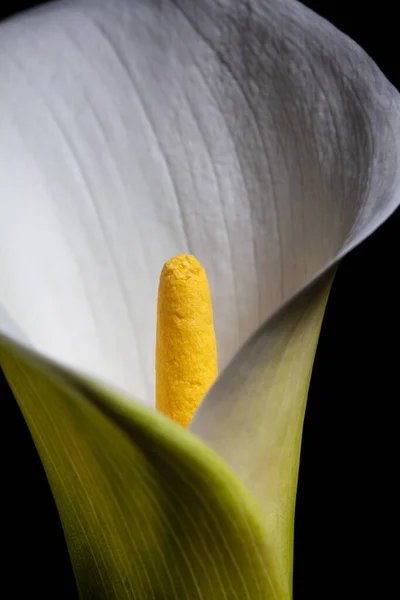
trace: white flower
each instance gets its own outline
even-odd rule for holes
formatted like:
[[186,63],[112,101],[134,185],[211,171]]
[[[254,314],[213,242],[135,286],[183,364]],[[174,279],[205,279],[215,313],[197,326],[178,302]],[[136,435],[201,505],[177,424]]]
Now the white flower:
[[[0,326],[4,368],[38,444],[61,515],[82,597],[113,598],[290,598],[294,506],[303,414],[312,363],[330,283],[338,260],[373,231],[395,210],[400,200],[400,104],[398,94],[371,61],[354,43],[300,4],[289,0],[162,0],[56,2],[0,25]],[[206,268],[211,285],[222,375],[207,396],[193,422],[192,431],[221,456],[247,488],[249,496],[218,459],[190,435],[130,400],[153,406],[156,297],[159,272],[167,257],[184,252],[195,254]],[[125,400],[116,400],[78,374],[122,391]],[[187,503],[173,511],[186,492]]]

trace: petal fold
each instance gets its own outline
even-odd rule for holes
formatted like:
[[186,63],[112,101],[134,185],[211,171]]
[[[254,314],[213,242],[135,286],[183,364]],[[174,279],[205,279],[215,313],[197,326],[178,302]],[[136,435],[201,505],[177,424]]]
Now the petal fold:
[[261,509],[268,534],[272,565],[271,573],[279,598],[291,598],[292,588],[294,516],[303,423],[311,372],[324,312],[333,276],[333,269],[287,304],[255,334],[221,376],[201,404],[189,428],[211,448],[222,457],[244,483]]
[[188,432],[165,417],[136,403],[131,405],[123,398],[0,336],[0,358],[3,369],[30,429],[45,469],[60,515],[81,598],[155,600],[159,598],[182,600],[182,598],[267,600],[275,596],[269,572],[269,552],[266,531],[256,505],[243,486],[217,456]]

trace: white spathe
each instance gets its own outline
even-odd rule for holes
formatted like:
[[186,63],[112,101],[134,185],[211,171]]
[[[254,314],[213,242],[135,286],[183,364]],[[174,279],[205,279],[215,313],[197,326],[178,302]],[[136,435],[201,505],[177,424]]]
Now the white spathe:
[[398,95],[371,60],[353,42],[297,2],[283,0],[232,2],[212,0],[140,1],[61,1],[3,23],[0,27],[0,325],[2,332],[34,347],[49,356],[107,382],[152,405],[154,393],[154,355],[158,275],[164,262],[175,253],[192,252],[205,265],[211,284],[221,368],[226,366],[251,333],[277,308],[329,264],[369,234],[396,208],[400,199],[400,105]]

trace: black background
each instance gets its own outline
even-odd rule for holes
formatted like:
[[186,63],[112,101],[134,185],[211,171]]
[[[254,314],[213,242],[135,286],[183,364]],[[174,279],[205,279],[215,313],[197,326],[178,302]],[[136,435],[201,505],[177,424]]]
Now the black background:
[[[295,546],[294,599],[361,598],[366,595],[377,598],[391,597],[397,593],[395,511],[400,500],[396,489],[399,428],[396,408],[398,400],[399,312],[398,270],[400,210],[383,227],[342,262],[331,293],[322,330],[313,372],[305,422],[296,513]],[[76,598],[76,590],[59,520],[42,468],[28,431],[5,382],[0,380],[2,431],[0,437],[1,490],[0,539],[2,557],[0,575],[5,597]],[[394,85],[400,90],[399,40],[391,25],[396,23],[396,2],[376,2],[369,6],[356,0],[310,1],[306,3],[357,41],[374,59]],[[12,2],[0,9],[1,19],[34,3]]]

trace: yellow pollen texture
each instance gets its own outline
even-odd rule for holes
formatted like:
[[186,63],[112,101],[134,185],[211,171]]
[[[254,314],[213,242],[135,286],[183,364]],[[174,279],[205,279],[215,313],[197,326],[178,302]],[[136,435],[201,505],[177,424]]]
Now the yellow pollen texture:
[[156,351],[156,408],[186,428],[189,423],[200,402],[217,376],[217,351],[213,320],[211,295],[205,270],[194,256],[183,254],[174,257],[167,261],[161,272],[158,294]]

